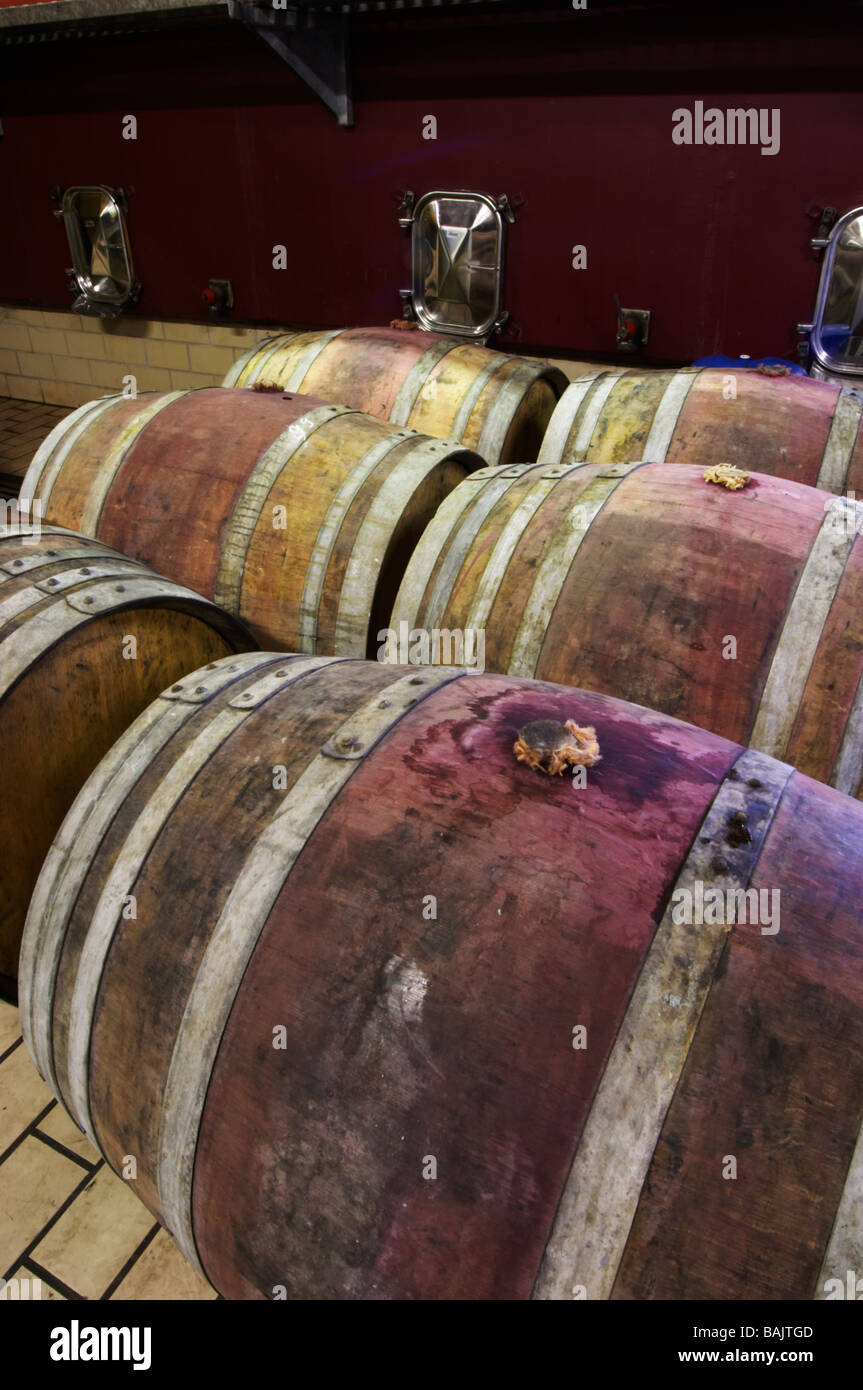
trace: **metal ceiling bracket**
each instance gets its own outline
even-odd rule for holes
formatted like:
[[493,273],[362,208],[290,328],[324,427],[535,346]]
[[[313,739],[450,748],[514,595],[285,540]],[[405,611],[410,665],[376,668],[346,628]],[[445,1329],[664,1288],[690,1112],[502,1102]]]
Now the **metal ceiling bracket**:
[[279,9],[251,0],[228,0],[228,16],[249,26],[276,52],[313,91],[335,115],[340,126],[351,127],[354,121],[347,48],[348,30],[346,16],[328,16],[326,22],[318,23],[314,13],[294,7]]

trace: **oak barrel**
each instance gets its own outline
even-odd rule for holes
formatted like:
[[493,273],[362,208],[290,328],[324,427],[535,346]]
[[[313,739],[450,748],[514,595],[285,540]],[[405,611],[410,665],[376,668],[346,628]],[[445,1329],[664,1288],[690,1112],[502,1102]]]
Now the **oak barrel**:
[[301,391],[349,405],[389,421],[439,438],[453,438],[479,453],[487,463],[534,460],[557,401],[569,382],[564,373],[546,361],[516,357],[438,333],[387,328],[357,328],[300,333],[266,340],[237,361],[224,380],[224,386],[258,387],[275,385],[289,391]]
[[350,409],[307,397],[207,388],[130,397],[112,396],[87,404],[61,422],[37,452],[23,485],[24,495],[40,498],[47,519],[89,533],[193,587],[245,621],[262,647],[366,656],[370,632],[385,621],[413,547],[441,500],[482,459],[459,445],[429,438]]
[[393,632],[471,630],[484,633],[484,665],[493,670],[601,690],[663,711],[778,757],[854,796],[863,790],[863,504],[759,473],[739,492],[705,481],[704,472],[681,464],[632,463],[512,467],[478,471],[458,487],[433,518],[407,569],[389,625]]
[[2,749],[3,796],[0,800],[0,978],[5,996],[12,996],[20,942],[29,899],[44,858],[70,804],[101,757],[164,687],[200,665],[253,645],[240,625],[207,601],[98,542],[55,527],[43,526],[40,534],[23,526],[0,527],[0,745]]
[[[61,828],[33,897],[22,954],[22,1025],[37,1067],[93,1141],[221,1294],[236,1299],[619,1298],[809,1298],[841,1271],[861,1234],[863,1078],[863,806],[771,759],[672,719],[601,695],[502,676],[257,653],[194,674],[156,701],[99,765]],[[595,728],[602,759],[581,776],[550,776],[516,760],[513,741],[524,726],[547,720]]]
[[595,372],[575,382],[563,393],[550,422],[537,460],[550,465],[582,462],[612,463],[640,459],[652,462],[690,463],[706,466],[724,462],[836,492],[863,492],[863,431],[860,427],[863,392],[794,375],[768,376],[751,369],[686,368],[675,371],[636,369]]

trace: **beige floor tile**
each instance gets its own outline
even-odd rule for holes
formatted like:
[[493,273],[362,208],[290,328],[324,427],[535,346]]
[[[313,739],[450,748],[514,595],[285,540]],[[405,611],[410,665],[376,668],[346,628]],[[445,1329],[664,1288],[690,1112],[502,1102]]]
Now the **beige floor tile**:
[[97,1162],[100,1156],[61,1105],[58,1104],[39,1124],[38,1132],[47,1135],[86,1161],[92,1163]]
[[65,1296],[44,1280],[29,1272],[23,1265],[11,1276],[6,1289],[0,1289],[0,1300],[14,1298],[12,1283],[13,1279],[18,1281],[18,1295],[19,1301],[24,1291],[21,1281],[30,1281],[26,1296],[32,1301],[52,1301],[57,1300],[66,1301]]
[[30,1136],[0,1165],[0,1270],[5,1270],[17,1259],[86,1175],[79,1165]]
[[217,1293],[187,1262],[166,1231],[162,1230],[143,1253],[112,1296],[112,1300],[200,1301],[217,1299]]
[[20,1035],[20,1027],[17,1009],[6,1001],[0,1000],[0,1056],[12,1045]]
[[33,1259],[77,1292],[87,1298],[98,1299],[154,1224],[154,1219],[125,1183],[108,1168],[103,1168],[33,1252]]
[[49,1089],[39,1076],[34,1067],[25,1049],[22,1045],[0,1064],[0,1154],[26,1128],[53,1098]]

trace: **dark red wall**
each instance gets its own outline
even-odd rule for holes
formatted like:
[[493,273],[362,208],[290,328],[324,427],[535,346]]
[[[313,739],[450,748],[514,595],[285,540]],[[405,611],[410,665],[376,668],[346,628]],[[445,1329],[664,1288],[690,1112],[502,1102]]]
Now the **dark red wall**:
[[[143,293],[137,313],[148,316],[196,316],[208,277],[234,280],[237,320],[339,325],[385,322],[400,313],[399,289],[409,283],[408,239],[396,223],[401,189],[475,188],[524,200],[508,237],[505,300],[523,345],[600,353],[614,350],[614,292],[626,306],[653,310],[650,358],[685,361],[709,352],[793,355],[796,323],[812,313],[819,266],[807,243],[818,227],[812,204],[847,208],[863,202],[863,117],[857,20],[832,10],[829,31],[819,31],[820,16],[775,7],[775,19],[622,7],[564,14],[464,18],[439,12],[412,21],[371,19],[352,26],[356,127],[346,131],[258,37],[228,19],[162,32],[1,48],[0,298],[48,307],[68,306],[64,269],[70,262],[62,224],[52,216],[51,187],[99,181],[128,190],[130,233]],[[716,106],[779,107],[782,150],[772,158],[751,147],[678,147],[671,142],[672,112],[699,99]],[[571,269],[571,247],[586,244],[588,270]],[[422,140],[422,117],[437,116],[439,140]],[[272,246],[288,248],[289,270],[272,269]],[[138,140],[122,139],[122,116],[138,117]]]

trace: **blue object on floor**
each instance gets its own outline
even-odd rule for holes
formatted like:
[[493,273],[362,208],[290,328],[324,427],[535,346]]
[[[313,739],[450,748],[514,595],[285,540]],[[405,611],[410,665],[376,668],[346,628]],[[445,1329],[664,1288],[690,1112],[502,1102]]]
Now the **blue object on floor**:
[[792,374],[808,376],[806,370],[800,365],[784,359],[769,356],[758,359],[748,358],[734,358],[718,354],[700,358],[692,365],[700,367],[721,368],[757,368],[760,364],[783,366]]

